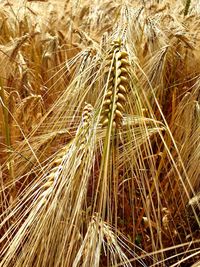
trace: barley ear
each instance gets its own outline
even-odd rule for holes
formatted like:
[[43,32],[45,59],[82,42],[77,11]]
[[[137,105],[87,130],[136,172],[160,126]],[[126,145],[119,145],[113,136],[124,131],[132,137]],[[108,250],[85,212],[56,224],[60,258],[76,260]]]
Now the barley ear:
[[121,51],[122,44],[121,40],[117,40],[112,43],[112,47],[109,53],[107,60],[106,66],[109,66],[109,70],[107,67],[108,77],[108,85],[106,94],[104,99],[102,112],[101,119],[102,127],[106,127],[108,124],[112,123],[112,128],[121,128],[122,124],[124,108],[126,101],[127,88],[129,84],[128,79],[128,68],[130,65],[128,61],[128,55],[126,51]]
[[[52,192],[55,180],[59,175],[59,173],[62,169],[62,164],[64,160],[64,158],[69,148],[69,146],[67,143],[57,155],[51,163],[50,166],[50,170],[47,175],[46,177],[46,181],[42,186],[42,193],[39,199],[41,200],[42,197],[42,204],[44,204],[47,200],[47,198],[51,193]],[[77,131],[77,135],[81,134],[80,135],[80,145],[85,143],[85,140],[87,135],[85,135],[85,131],[88,128],[91,116],[93,109],[92,105],[91,105],[87,103],[86,104],[83,110],[81,128]]]

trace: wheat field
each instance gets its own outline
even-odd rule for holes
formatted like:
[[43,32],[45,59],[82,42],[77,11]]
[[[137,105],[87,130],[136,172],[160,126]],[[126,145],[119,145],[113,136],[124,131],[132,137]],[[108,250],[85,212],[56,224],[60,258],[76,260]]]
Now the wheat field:
[[198,0],[118,0],[114,1],[104,0],[15,1],[1,0],[0,7],[0,267],[140,267],[200,267],[200,4]]

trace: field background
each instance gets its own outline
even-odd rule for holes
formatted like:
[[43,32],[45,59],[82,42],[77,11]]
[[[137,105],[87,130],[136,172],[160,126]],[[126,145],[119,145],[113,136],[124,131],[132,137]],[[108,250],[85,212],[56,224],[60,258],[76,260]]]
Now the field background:
[[198,0],[128,1],[37,1],[14,1],[1,0],[0,5],[0,185],[0,244],[0,267],[60,267],[127,266],[198,267],[200,255],[200,107],[200,4]]

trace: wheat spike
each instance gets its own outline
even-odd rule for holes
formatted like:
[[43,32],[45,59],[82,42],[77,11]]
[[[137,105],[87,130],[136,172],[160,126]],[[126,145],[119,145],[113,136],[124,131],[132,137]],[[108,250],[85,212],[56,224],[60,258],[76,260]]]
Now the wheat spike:
[[[128,84],[128,69],[129,65],[128,59],[128,55],[126,51],[121,51],[122,44],[121,40],[117,40],[112,43],[112,48],[107,58],[107,62],[106,66],[110,66],[107,69],[107,73],[110,73],[109,77],[108,88],[104,101],[103,106],[101,121],[103,127],[107,126],[112,119],[112,124],[113,128],[120,128],[122,124],[123,117],[122,112],[124,112],[124,107],[126,100],[126,96]],[[113,109],[113,115],[111,114]]]
[[83,127],[86,128],[90,125],[89,124],[91,116],[93,109],[92,105],[87,103],[86,104],[86,105],[83,110],[82,117]]
[[[46,177],[46,181],[43,185],[42,187],[43,191],[41,195],[39,196],[43,198],[42,202],[43,204],[47,201],[47,197],[49,196],[52,191],[54,184],[55,181],[59,174],[59,173],[62,169],[62,164],[64,160],[66,153],[67,152],[69,148],[68,144],[64,146],[54,159],[50,165],[50,170]],[[82,121],[80,125],[80,127],[77,132],[77,136],[79,136],[78,141],[79,146],[80,144],[80,149],[84,144],[87,139],[87,137],[86,132],[91,118],[91,114],[93,109],[92,105],[86,103],[86,104],[83,110],[82,117]]]

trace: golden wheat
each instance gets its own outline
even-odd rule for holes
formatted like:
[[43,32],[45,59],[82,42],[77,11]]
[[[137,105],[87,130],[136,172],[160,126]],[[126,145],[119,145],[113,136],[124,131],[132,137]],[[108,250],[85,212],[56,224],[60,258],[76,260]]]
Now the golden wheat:
[[199,246],[199,166],[200,162],[199,121],[199,83],[200,67],[199,46],[200,6],[197,0],[129,1],[87,1],[78,1],[34,3],[0,3],[0,22],[1,26],[0,47],[1,77],[0,106],[0,160],[1,166],[0,177],[1,181],[0,198],[1,254],[1,267],[15,267],[115,266],[191,266],[197,261],[200,253]]
[[109,54],[108,59],[108,63],[106,64],[108,76],[108,88],[105,97],[103,105],[102,117],[101,119],[102,123],[102,127],[106,127],[111,120],[112,126],[114,129],[115,127],[119,128],[122,124],[123,115],[121,113],[125,111],[124,107],[126,100],[126,96],[128,84],[128,69],[129,63],[127,59],[128,53],[120,50],[122,45],[121,40],[113,41],[112,47],[113,46]]

